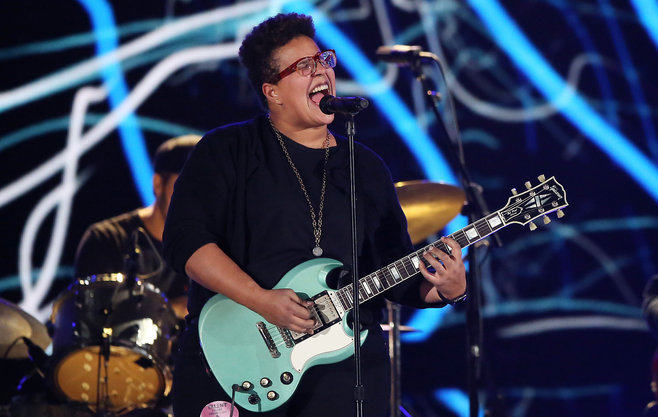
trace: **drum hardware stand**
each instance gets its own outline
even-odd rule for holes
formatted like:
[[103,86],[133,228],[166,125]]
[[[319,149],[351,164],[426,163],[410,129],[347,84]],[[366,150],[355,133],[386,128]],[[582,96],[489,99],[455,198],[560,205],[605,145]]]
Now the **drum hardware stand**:
[[[465,162],[461,145],[461,139],[457,122],[455,109],[451,94],[446,94],[446,101],[452,112],[454,127],[452,133],[447,127],[437,105],[441,95],[436,93],[431,87],[427,77],[423,72],[423,62],[432,61],[437,67],[446,86],[445,78],[441,62],[435,54],[422,51],[419,46],[403,46],[406,55],[404,65],[408,65],[414,76],[420,83],[425,93],[426,99],[446,137],[448,141],[436,141],[454,171],[458,173],[458,177],[467,199],[469,220],[474,221],[489,213],[481,194],[481,187],[471,181]],[[466,309],[467,365],[467,379],[469,402],[469,417],[477,417],[479,413],[478,392],[478,387],[481,377],[482,347],[482,333],[480,275],[476,255],[478,250],[474,247],[468,251],[468,256],[470,267],[466,277],[467,283],[468,299]],[[494,240],[498,246],[502,246],[499,235],[493,235]]]
[[391,376],[390,397],[390,417],[399,417],[400,413],[401,401],[400,378],[401,374],[401,359],[400,354],[401,350],[400,341],[400,306],[396,303],[386,300],[388,313],[389,331],[388,335]]
[[[100,417],[109,417],[113,415],[108,409],[110,407],[111,403],[109,396],[109,388],[108,369],[111,351],[111,346],[112,328],[108,327],[104,327],[102,330],[101,340],[99,348],[97,370],[96,409],[93,415]],[[106,326],[113,311],[113,310],[111,311],[106,311]],[[104,370],[104,376],[101,374]],[[101,385],[102,387],[102,395],[101,392]]]

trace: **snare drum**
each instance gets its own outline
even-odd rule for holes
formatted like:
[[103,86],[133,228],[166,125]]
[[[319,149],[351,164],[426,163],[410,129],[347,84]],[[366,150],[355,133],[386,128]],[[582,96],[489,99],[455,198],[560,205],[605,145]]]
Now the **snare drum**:
[[85,403],[93,410],[108,410],[121,413],[135,408],[148,407],[170,392],[172,381],[170,356],[173,340],[177,332],[177,320],[167,300],[156,287],[144,282],[137,282],[130,289],[124,281],[125,276],[121,274],[103,274],[80,279],[69,287],[54,303],[51,321],[53,328],[53,362],[51,379],[57,392],[71,401]]

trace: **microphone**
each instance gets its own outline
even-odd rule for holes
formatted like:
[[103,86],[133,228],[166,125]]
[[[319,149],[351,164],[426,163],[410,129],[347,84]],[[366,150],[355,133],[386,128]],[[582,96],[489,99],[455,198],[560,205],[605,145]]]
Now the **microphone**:
[[367,99],[360,97],[335,97],[330,95],[326,95],[320,100],[319,106],[322,112],[326,114],[342,113],[343,114],[356,114],[369,106],[369,102]]
[[439,61],[437,56],[432,53],[422,51],[421,47],[416,45],[411,46],[407,45],[394,45],[392,46],[381,46],[376,50],[376,54],[379,59],[383,61],[397,64],[401,66],[409,65],[413,63],[420,63],[434,61],[438,63]]

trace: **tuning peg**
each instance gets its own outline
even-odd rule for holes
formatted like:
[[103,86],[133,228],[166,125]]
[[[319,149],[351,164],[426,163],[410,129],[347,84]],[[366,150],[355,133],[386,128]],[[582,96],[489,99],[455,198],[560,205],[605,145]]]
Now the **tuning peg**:
[[558,218],[560,218],[564,217],[564,212],[560,209],[559,208],[556,212]]
[[542,174],[538,176],[538,180],[541,182],[544,182],[545,180],[546,179],[544,174]]
[[511,191],[512,195],[517,195],[518,193],[516,189],[517,188],[512,188]]
[[529,225],[530,231],[533,231],[537,229],[537,227],[535,223],[534,222],[530,222]]
[[544,216],[543,219],[544,224],[548,224],[552,221],[551,220],[548,216]]
[[530,182],[528,181],[526,181],[525,184],[525,186],[528,190],[532,188],[532,186]]

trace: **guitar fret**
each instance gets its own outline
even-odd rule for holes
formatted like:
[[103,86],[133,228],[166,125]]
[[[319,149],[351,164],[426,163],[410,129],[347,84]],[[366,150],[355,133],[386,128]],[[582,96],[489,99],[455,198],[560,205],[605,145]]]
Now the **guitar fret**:
[[464,234],[466,238],[471,243],[478,240],[480,237],[480,235],[476,225],[472,226],[474,227],[471,227],[464,229]]
[[372,294],[372,290],[370,289],[370,285],[368,285],[368,281],[369,280],[365,279],[361,281],[361,289],[362,287],[365,292],[365,297],[369,299]]
[[381,282],[378,278],[376,274],[372,274],[372,276],[371,280],[374,284],[378,292],[382,292],[384,289],[384,288]]
[[343,293],[341,290],[337,290],[339,291],[336,291],[337,296],[343,310],[346,310],[348,307],[346,303],[344,298]]
[[366,282],[368,282],[368,284],[373,294],[373,296],[378,294],[379,292],[376,282],[373,280],[373,276],[372,275],[368,275],[366,278]]
[[[451,237],[459,243],[462,248],[468,246],[470,243],[466,235],[462,229],[454,233],[449,237]],[[449,249],[443,251],[448,252],[449,252]]]
[[373,290],[374,286],[371,280],[369,280],[369,276],[368,276],[361,278],[362,286],[364,289],[366,294],[366,298],[371,298],[373,295]]
[[391,275],[395,282],[399,282],[403,279],[402,278],[396,266],[393,263],[393,266],[389,266],[389,268],[388,269],[391,274]]
[[415,271],[419,271],[420,270],[419,268],[420,260],[418,255],[417,254],[413,254],[415,255],[409,257],[411,263]]
[[383,287],[381,283],[376,274],[371,274],[372,275],[369,275],[370,282],[371,282],[373,287],[373,291],[377,294],[383,291]]
[[492,231],[492,232],[500,228],[504,227],[504,224],[498,212],[496,212],[490,216],[486,217],[487,224],[488,224]]
[[399,261],[394,262],[396,269],[400,275],[400,279],[403,280],[409,277],[407,273],[406,268],[402,262],[400,261],[402,260],[397,260]]
[[340,297],[345,305],[345,310],[349,310],[353,307],[352,298],[352,297],[348,295],[352,293],[351,292],[352,284],[349,285],[340,290],[341,294],[341,297]]
[[380,270],[375,273],[376,274],[378,279],[382,285],[383,289],[385,290],[391,287],[391,283],[387,280],[386,274],[386,270]]
[[346,293],[346,299],[351,309],[354,305],[353,294],[353,285],[350,284]]
[[389,269],[385,268],[380,270],[382,276],[388,285],[388,287],[394,286],[396,283]]
[[413,275],[417,272],[410,263],[409,259],[405,256],[400,262],[403,267],[405,271],[406,277],[409,277]]
[[480,236],[483,237],[489,235],[492,231],[488,224],[486,220],[480,220],[475,224]]

